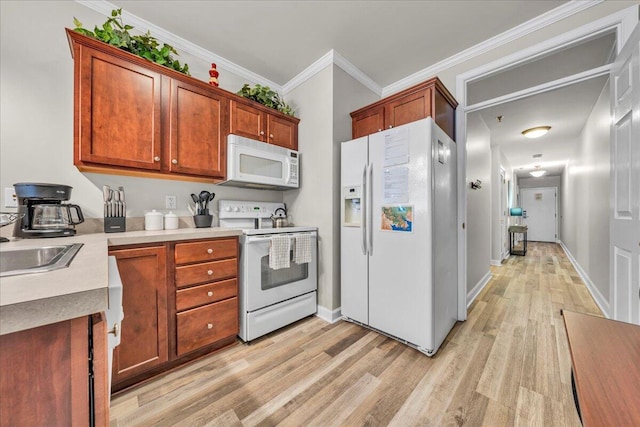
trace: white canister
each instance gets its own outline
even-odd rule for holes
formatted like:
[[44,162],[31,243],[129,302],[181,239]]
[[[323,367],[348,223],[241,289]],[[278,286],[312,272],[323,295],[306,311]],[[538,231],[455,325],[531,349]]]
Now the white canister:
[[154,209],[150,212],[145,213],[144,217],[145,219],[145,230],[163,230],[163,213],[159,212]]
[[178,229],[179,227],[179,221],[178,216],[171,211],[169,213],[164,216],[164,228],[167,230]]

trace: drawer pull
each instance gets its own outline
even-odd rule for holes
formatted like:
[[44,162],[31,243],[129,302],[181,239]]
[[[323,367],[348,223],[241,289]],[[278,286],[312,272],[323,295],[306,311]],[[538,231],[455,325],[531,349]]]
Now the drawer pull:
[[207,273],[209,276],[213,275],[213,270],[208,270]]
[[207,326],[208,329],[212,329],[213,328],[213,324],[212,323],[208,323]]
[[207,253],[210,254],[214,253],[213,252],[213,249],[209,248],[208,250],[207,248]]
[[211,297],[213,296],[213,292],[212,291],[208,291],[207,294],[210,298]]

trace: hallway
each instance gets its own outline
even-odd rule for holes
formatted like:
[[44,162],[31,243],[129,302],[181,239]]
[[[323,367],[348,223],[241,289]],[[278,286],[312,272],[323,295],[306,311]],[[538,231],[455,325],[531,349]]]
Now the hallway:
[[351,323],[339,321],[331,326],[316,317],[310,317],[248,345],[238,344],[114,397],[111,407],[111,425],[323,425],[397,425],[580,426],[571,395],[569,355],[560,308],[599,315],[599,310],[559,245],[531,242],[526,257],[511,256],[501,267],[492,267],[493,278],[470,307],[468,320],[456,325],[435,357],[430,358],[400,343]]

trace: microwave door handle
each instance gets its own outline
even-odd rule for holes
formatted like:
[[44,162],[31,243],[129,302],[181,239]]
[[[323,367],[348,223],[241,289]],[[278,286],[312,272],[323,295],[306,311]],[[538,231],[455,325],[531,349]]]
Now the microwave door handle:
[[290,182],[291,174],[291,162],[289,158],[287,157],[284,163],[285,163],[286,171],[286,178],[285,182],[288,183]]

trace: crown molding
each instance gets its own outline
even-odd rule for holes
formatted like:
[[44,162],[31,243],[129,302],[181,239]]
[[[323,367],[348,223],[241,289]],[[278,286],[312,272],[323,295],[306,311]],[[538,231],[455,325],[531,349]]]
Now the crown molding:
[[[206,62],[212,62],[216,63],[218,67],[223,68],[245,79],[271,88],[282,93],[282,86],[226,59],[191,42],[135,15],[123,10],[122,15],[127,24],[133,25],[136,30],[144,32],[150,31],[155,38],[169,44],[180,51],[188,53]],[[107,1],[97,0],[74,0],[78,3],[108,17],[111,17],[111,11],[119,7]]]
[[325,54],[282,86],[282,91],[284,95],[297,87],[334,62],[334,50],[331,50]]
[[425,68],[383,88],[382,96],[385,97],[419,83],[440,73],[445,70],[455,66],[487,52],[559,21],[603,2],[605,0],[572,0],[564,4],[500,34],[484,41],[454,55],[429,67]]
[[282,88],[283,93],[286,94],[300,85],[328,66],[333,64],[339,67],[352,77],[380,97],[382,93],[382,87],[336,51],[332,49],[285,84]]
[[[220,67],[248,80],[268,86],[282,93],[287,93],[300,85],[331,64],[339,67],[378,96],[384,97],[421,82],[445,70],[483,54],[489,51],[603,2],[605,0],[571,0],[571,1],[487,40],[385,87],[381,86],[336,51],[332,49],[282,86],[170,32],[156,25],[123,10],[123,17],[138,30],[151,32],[156,38],[170,44],[180,51],[186,52],[206,62],[214,62]],[[78,3],[106,16],[110,16],[112,10],[119,8],[108,1],[98,0],[74,0]]]

